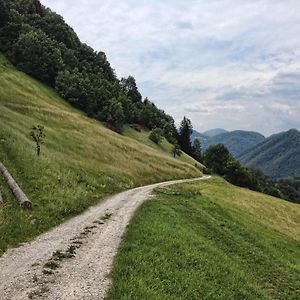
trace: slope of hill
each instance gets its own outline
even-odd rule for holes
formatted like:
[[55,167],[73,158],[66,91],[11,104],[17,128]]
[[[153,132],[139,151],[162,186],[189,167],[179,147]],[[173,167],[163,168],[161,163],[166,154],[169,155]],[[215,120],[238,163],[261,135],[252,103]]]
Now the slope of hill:
[[123,242],[114,264],[113,283],[108,299],[253,299],[298,299],[300,287],[300,266],[299,262],[300,250],[300,206],[275,198],[230,185],[219,177],[212,180],[175,186],[158,190],[156,198],[143,204],[129,226]]
[[[0,189],[6,200],[5,204],[0,204],[0,253],[7,248],[36,235],[80,212],[103,199],[106,195],[135,186],[171,179],[200,176],[200,171],[192,165],[172,158],[171,154],[161,149],[155,149],[130,138],[118,134],[106,128],[96,121],[87,117],[81,112],[73,108],[59,97],[53,90],[29,77],[23,73],[16,71],[4,57],[0,55],[0,161],[4,163],[33,203],[33,211],[29,212],[21,211],[18,205],[6,187],[1,177],[0,182]],[[31,126],[39,124],[45,126],[45,143],[42,147],[41,157],[37,157],[34,144],[30,137]]]
[[[122,131],[122,135],[132,138],[143,144],[147,145],[157,150],[165,152],[166,154],[170,154],[172,151],[173,145],[168,142],[164,137],[163,141],[159,144],[157,144],[150,140],[149,137],[150,131],[146,129],[144,129],[139,132],[135,130],[128,125],[124,125]],[[195,166],[197,165],[201,170],[204,166],[201,164],[193,158],[186,154],[186,153],[182,152],[180,156],[176,158],[183,162],[191,164]]]
[[212,137],[216,136],[220,134],[226,133],[229,131],[219,128],[215,128],[217,129],[213,129],[203,132],[203,135],[210,137]]
[[11,0],[9,1],[0,1],[0,51],[5,54],[18,69],[54,88],[60,96],[74,107],[83,111],[89,116],[107,123],[113,129],[119,131],[125,123],[139,123],[150,129],[161,128],[165,137],[170,141],[177,138],[175,123],[173,117],[167,114],[147,98],[142,97],[134,77],[130,76],[118,79],[114,70],[110,65],[105,53],[99,49],[96,51],[81,41],[72,28],[64,21],[63,17],[43,6],[39,0]]
[[200,133],[195,130],[192,135],[192,140],[199,138],[201,142],[202,149],[205,150],[211,145],[222,144],[226,146],[232,155],[236,157],[247,150],[252,148],[265,140],[265,137],[259,133],[255,132],[238,130],[229,132],[222,130],[224,132],[214,135],[214,133],[222,132],[220,130],[211,130],[210,136],[204,133]]
[[252,148],[265,140],[265,137],[259,133],[255,132],[238,130],[234,131],[221,134],[218,135],[213,137],[208,140],[207,146],[219,144],[222,144],[226,146],[230,152],[235,157],[249,149]]
[[275,179],[300,176],[300,132],[294,128],[288,131],[273,135],[265,140],[264,142],[238,156],[241,163],[262,170],[267,175]]

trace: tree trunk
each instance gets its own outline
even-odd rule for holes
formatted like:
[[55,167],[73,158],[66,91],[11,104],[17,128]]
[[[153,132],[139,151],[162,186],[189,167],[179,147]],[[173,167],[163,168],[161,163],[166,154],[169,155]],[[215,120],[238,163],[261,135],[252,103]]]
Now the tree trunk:
[[4,200],[1,194],[1,190],[0,193],[0,203],[3,203],[4,201]]
[[31,202],[20,188],[11,175],[2,163],[0,161],[0,171],[3,175],[6,182],[20,204],[20,206],[24,209],[30,209],[32,208],[32,204]]

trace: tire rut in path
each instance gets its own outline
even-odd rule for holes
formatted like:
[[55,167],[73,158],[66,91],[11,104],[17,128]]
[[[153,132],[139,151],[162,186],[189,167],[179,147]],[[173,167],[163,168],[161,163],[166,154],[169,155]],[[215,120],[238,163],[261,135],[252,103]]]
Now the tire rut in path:
[[109,275],[111,271],[114,258],[123,235],[129,222],[137,208],[145,201],[151,197],[151,193],[155,188],[180,183],[209,179],[209,175],[200,178],[165,182],[137,188],[112,196],[78,216],[41,235],[31,242],[12,250],[8,250],[0,259],[0,296],[2,300],[47,299],[89,300],[104,299],[110,284]]

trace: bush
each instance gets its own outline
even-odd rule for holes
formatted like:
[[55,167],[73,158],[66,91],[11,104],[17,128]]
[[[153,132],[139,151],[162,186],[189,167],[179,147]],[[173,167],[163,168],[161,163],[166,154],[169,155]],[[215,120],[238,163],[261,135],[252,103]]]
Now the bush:
[[149,139],[155,143],[157,144],[161,143],[161,142],[163,139],[163,133],[162,129],[158,128],[156,128],[152,130],[149,136]]
[[174,158],[176,158],[176,156],[181,156],[182,152],[179,145],[177,144],[179,143],[174,143],[173,147],[172,148],[171,152]]
[[228,162],[226,166],[225,179],[231,183],[237,185],[237,186],[246,187],[250,189],[257,190],[258,187],[256,178],[253,175],[249,170],[241,165],[237,160],[233,159]]

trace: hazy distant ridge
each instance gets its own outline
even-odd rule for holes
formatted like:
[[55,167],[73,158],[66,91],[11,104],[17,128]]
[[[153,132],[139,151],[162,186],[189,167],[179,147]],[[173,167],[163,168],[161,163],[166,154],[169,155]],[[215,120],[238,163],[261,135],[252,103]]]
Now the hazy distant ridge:
[[220,144],[224,144],[229,150],[233,156],[237,156],[243,153],[247,150],[252,148],[265,140],[265,138],[262,134],[255,132],[238,130],[230,132],[220,129],[212,130],[208,131],[209,135],[210,134],[221,132],[219,134],[208,136],[207,133],[200,133],[195,130],[192,136],[192,139],[199,138],[201,142],[203,150],[207,149],[211,145]]
[[288,131],[273,135],[265,140],[264,142],[238,156],[238,158],[243,164],[260,169],[266,174],[276,179],[294,176],[300,176],[300,132],[294,128]]

